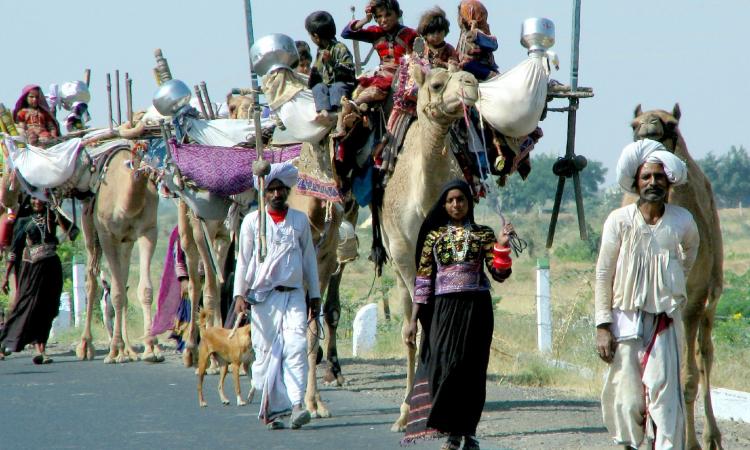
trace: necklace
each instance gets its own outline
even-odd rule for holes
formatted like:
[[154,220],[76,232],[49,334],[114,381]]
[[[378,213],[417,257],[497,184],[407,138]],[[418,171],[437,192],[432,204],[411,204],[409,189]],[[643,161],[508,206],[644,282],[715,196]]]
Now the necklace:
[[448,225],[448,239],[455,261],[458,262],[463,261],[465,258],[469,248],[470,232],[466,227],[463,227],[464,232],[463,245],[460,251],[457,249],[455,237],[458,234],[459,228],[452,225]]
[[34,223],[39,231],[41,235],[41,243],[44,243],[46,238],[47,225],[47,221],[46,214],[35,214],[31,217]]

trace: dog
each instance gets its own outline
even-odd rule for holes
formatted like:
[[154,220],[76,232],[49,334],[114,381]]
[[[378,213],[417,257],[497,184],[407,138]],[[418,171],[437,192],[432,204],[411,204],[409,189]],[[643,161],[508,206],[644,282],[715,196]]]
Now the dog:
[[240,314],[235,321],[234,327],[230,330],[219,327],[208,327],[209,312],[201,311],[200,316],[200,339],[198,355],[197,382],[199,404],[202,408],[207,406],[203,394],[203,382],[212,354],[220,367],[218,389],[221,400],[224,405],[229,405],[230,401],[225,395],[223,387],[226,375],[231,364],[237,402],[237,406],[243,406],[252,401],[255,391],[252,385],[246,402],[242,397],[239,378],[241,365],[249,375],[248,367],[252,359],[252,351],[250,333],[250,325],[238,326],[244,314]]

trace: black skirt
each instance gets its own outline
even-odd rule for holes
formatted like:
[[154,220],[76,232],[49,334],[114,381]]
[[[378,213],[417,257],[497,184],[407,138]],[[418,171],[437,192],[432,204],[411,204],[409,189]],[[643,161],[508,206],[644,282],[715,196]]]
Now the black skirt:
[[457,435],[474,435],[484,406],[486,395],[486,380],[494,322],[491,297],[488,291],[453,294],[435,297],[433,306],[427,308],[427,317],[422,317],[423,336],[420,348],[419,363],[409,404],[410,408],[406,435],[401,443],[407,444],[416,440],[450,434]]
[[22,351],[27,344],[34,343],[46,344],[54,318],[58,315],[59,307],[59,301],[63,285],[62,269],[59,257],[55,255],[32,264],[25,261],[20,262],[16,305],[7,320],[5,326],[0,334],[0,345],[14,352]]

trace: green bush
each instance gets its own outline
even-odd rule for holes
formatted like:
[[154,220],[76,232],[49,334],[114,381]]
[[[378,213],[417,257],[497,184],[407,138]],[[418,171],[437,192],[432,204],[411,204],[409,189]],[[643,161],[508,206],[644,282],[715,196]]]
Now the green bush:
[[750,269],[741,275],[730,272],[725,272],[725,287],[718,304],[716,313],[718,317],[728,318],[738,314],[746,318],[750,318]]

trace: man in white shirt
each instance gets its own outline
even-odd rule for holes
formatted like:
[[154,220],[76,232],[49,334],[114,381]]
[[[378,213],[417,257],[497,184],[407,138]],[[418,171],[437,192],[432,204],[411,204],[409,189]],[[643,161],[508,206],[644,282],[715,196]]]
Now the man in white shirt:
[[[287,200],[291,187],[296,184],[297,170],[290,162],[271,165],[271,171],[266,177],[267,187],[265,191],[267,255],[262,263],[259,258],[258,211],[251,212],[242,222],[239,240],[239,254],[235,273],[234,294],[237,313],[248,310],[246,300],[251,303],[251,333],[255,359],[252,368],[252,380],[254,388],[262,393],[259,417],[272,429],[284,428],[283,418],[291,414],[291,428],[298,428],[310,421],[310,414],[303,406],[307,376],[307,326],[309,318],[319,316],[320,297],[316,255],[306,214],[288,207]],[[305,288],[310,299],[310,313],[306,305]]]
[[683,449],[685,440],[685,409],[680,373],[681,353],[684,339],[681,312],[686,299],[686,277],[695,261],[699,244],[697,226],[692,216],[686,209],[667,203],[670,187],[687,182],[686,164],[656,141],[645,139],[629,144],[622,152],[617,168],[618,183],[627,191],[638,195],[638,202],[611,212],[605,223],[596,271],[595,308],[597,350],[601,359],[610,364],[602,394],[602,409],[604,422],[614,441],[628,449],[638,448],[645,437],[657,449]]

